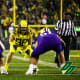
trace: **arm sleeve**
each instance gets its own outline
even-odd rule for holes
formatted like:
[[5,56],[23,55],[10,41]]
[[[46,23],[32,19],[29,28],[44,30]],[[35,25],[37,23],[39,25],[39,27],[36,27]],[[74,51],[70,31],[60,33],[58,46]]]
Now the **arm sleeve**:
[[58,21],[55,28],[56,31],[60,29],[59,28],[60,20],[58,20]]

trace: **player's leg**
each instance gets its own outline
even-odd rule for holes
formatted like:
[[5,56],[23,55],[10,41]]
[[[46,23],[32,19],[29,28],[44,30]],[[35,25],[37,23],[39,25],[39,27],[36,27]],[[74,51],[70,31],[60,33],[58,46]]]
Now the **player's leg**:
[[[63,66],[65,66],[65,60],[62,50],[59,54],[58,52],[58,58],[60,65],[61,69],[62,69]],[[67,71],[66,70],[60,70],[62,71],[62,75],[63,74]]]
[[[62,50],[62,46],[63,45],[59,44],[56,49],[55,51],[56,51],[60,65],[61,69],[65,64],[65,60]],[[62,74],[64,74],[66,71],[67,70],[62,70]]]
[[14,53],[12,52],[10,52],[7,57],[5,65],[5,69],[7,72],[9,64],[11,61],[13,57]]
[[57,53],[56,52],[55,63],[57,64],[57,68],[60,68],[60,63],[59,62]]
[[[56,52],[55,62],[57,65],[57,67],[60,67],[60,65],[57,53]],[[64,49],[65,49],[66,46],[65,43],[61,42],[63,50]]]
[[[38,46],[38,42],[36,42],[35,45],[36,49],[33,51],[32,55],[33,57],[32,56],[30,60],[30,64],[32,64],[37,65],[38,61],[39,55],[36,55],[34,58],[35,53],[38,52],[40,53],[38,54],[42,53],[39,51],[40,47]],[[42,50],[43,50],[43,49],[42,48]]]
[[0,67],[3,66],[4,66],[4,59],[2,55],[0,55]]
[[2,53],[3,51],[0,44],[0,66],[3,66],[4,62],[3,56]]
[[9,64],[11,61],[15,52],[15,48],[12,46],[10,46],[10,52],[8,54],[7,59],[6,57],[5,69],[7,72]]
[[34,56],[36,57],[31,57],[30,59],[30,63],[28,71],[27,70],[26,75],[29,75],[30,73],[30,75],[34,73],[35,72],[37,72],[37,67],[38,61],[38,57]]
[[0,58],[0,62],[1,74],[8,74],[8,71],[7,73],[4,67],[4,58]]
[[14,53],[12,52],[10,52],[7,57],[5,65],[5,69],[7,72],[9,64],[11,61],[13,57]]
[[61,65],[65,64],[65,60],[62,50],[63,52],[62,44],[60,43],[57,45],[56,46],[55,50],[58,57],[58,59]]
[[0,62],[1,74],[8,74],[8,71],[7,73],[4,67],[4,59],[2,54],[3,50],[1,46],[0,47]]
[[62,65],[66,64],[65,63],[65,59],[62,51],[59,53],[58,54],[58,58],[61,65],[61,67],[64,67]]
[[47,50],[44,50],[43,46],[39,45],[34,49],[34,50],[31,55],[29,68],[27,72],[26,71],[26,75],[29,75],[30,73],[30,75],[34,73],[35,72],[37,72],[37,66],[40,53],[41,54],[45,52]]

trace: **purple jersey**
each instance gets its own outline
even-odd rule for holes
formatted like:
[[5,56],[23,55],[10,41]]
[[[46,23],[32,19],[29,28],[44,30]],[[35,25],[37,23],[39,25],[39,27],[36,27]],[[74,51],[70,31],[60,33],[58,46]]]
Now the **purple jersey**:
[[34,50],[32,53],[32,56],[37,55],[39,55],[47,51],[52,50],[57,51],[55,52],[60,53],[62,51],[62,47],[60,39],[57,37],[56,33],[49,31],[51,32],[44,31],[46,32],[41,33],[36,39],[38,41],[38,45]]
[[[51,45],[53,42],[55,46],[56,45],[59,43],[61,43],[60,39],[58,38],[55,32],[43,32],[45,33],[41,33],[36,39],[38,41],[38,45],[39,44],[43,43],[44,47],[46,45]],[[44,45],[44,43],[45,43],[45,44]]]

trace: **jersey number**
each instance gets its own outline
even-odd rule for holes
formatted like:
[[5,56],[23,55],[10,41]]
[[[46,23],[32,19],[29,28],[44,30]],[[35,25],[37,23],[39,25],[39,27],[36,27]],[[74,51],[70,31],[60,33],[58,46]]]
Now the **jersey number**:
[[16,38],[16,44],[17,46],[21,46],[25,45],[25,43],[29,40],[25,39],[22,39]]

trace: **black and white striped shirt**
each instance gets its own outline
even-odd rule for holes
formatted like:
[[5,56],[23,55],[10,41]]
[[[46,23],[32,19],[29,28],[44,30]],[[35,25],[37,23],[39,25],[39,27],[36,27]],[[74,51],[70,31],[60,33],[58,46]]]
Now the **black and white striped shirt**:
[[59,20],[56,25],[55,30],[56,30],[58,35],[65,36],[73,36],[73,37],[77,36],[77,34],[75,30],[74,29],[74,25],[73,21],[70,20],[68,21]]

